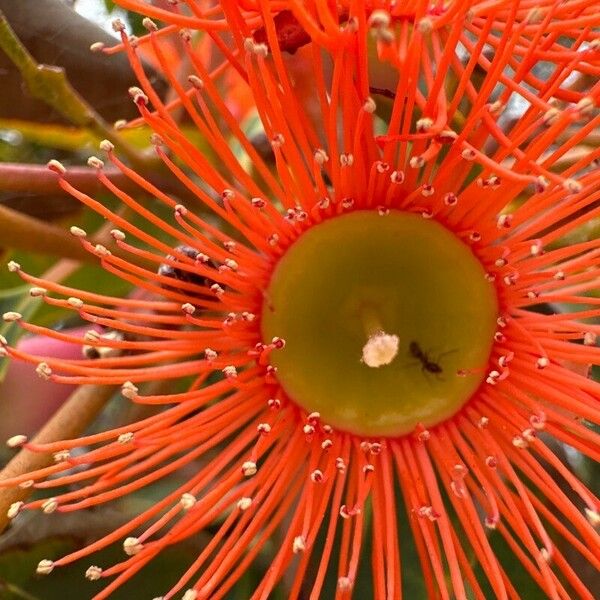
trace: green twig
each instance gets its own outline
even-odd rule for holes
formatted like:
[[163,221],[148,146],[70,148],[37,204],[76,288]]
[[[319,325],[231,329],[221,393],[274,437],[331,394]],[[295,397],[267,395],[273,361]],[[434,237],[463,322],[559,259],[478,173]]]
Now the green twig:
[[39,64],[28,51],[17,36],[0,10],[0,47],[19,71],[31,95],[47,104],[75,125],[86,128],[96,135],[101,139],[110,139],[120,151],[129,158],[133,164],[138,165],[146,162],[133,147],[122,138],[81,96],[71,85],[66,76],[64,69],[58,66]]

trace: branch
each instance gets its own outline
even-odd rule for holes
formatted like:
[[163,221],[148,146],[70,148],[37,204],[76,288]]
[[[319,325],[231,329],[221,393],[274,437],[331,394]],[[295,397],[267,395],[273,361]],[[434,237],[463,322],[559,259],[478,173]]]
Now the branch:
[[0,205],[0,239],[3,246],[30,252],[45,253],[64,258],[88,262],[97,262],[97,259],[86,250],[77,239],[61,228],[29,216],[4,206]]
[[[45,195],[54,194],[65,194],[64,190],[59,186],[56,174],[48,169],[46,165],[11,163],[0,163],[0,192],[12,192]],[[82,192],[88,194],[93,194],[107,191],[99,181],[97,175],[97,169],[89,167],[77,167],[69,166],[65,178],[68,182]],[[129,180],[122,172],[108,165],[104,167],[104,172],[109,179],[122,190],[128,192],[139,192],[139,187]]]

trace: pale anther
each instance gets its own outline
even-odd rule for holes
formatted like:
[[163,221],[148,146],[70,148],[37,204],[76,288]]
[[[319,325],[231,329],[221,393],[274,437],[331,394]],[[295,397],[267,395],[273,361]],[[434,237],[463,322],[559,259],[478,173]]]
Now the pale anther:
[[46,362],[40,362],[36,367],[36,374],[41,378],[46,380],[50,378],[52,374],[52,370]]
[[363,110],[368,113],[371,114],[375,112],[376,108],[376,104],[372,97],[368,97],[365,101],[363,105]]
[[339,579],[338,577],[337,587],[339,591],[343,592],[347,592],[352,590],[353,584],[352,580],[348,577],[340,577]]
[[370,454],[375,455],[380,455],[383,449],[382,443],[375,442],[370,444],[369,450]]
[[455,142],[459,135],[454,131],[450,129],[443,129],[436,137],[436,141],[446,144],[450,144]]
[[123,548],[126,554],[130,556],[136,555],[143,549],[143,545],[137,537],[129,537],[124,540],[123,544]]
[[543,246],[541,241],[540,240],[536,240],[530,247],[530,254],[533,256],[537,256],[541,254],[543,249]]
[[184,303],[181,307],[182,311],[187,314],[189,315],[193,315],[196,310],[195,306],[190,303]]
[[236,378],[237,376],[237,371],[236,367],[232,365],[228,365],[222,369],[223,374],[228,378]]
[[544,547],[540,548],[540,552],[542,559],[546,562],[550,562],[552,558],[552,551]]
[[204,353],[206,360],[215,360],[218,356],[217,352],[210,348],[205,348]]
[[513,446],[520,449],[524,449],[528,447],[528,442],[520,435],[518,435],[513,437],[512,442]]
[[99,148],[105,152],[109,153],[113,151],[114,149],[114,144],[108,140],[105,139],[100,142],[99,147]]
[[546,357],[541,357],[537,359],[536,363],[536,367],[539,369],[543,369],[547,367],[550,363],[549,359]]
[[17,502],[12,503],[7,511],[7,517],[10,519],[14,519],[19,513],[24,505],[25,504],[21,501],[17,501]]
[[92,565],[86,570],[85,575],[86,578],[91,581],[95,581],[99,579],[102,575],[102,568],[98,567],[99,566]]
[[94,253],[98,256],[102,257],[106,257],[111,255],[111,253],[104,245],[100,244],[96,244],[94,247]]
[[391,22],[391,18],[390,13],[386,11],[381,9],[373,10],[368,19],[368,24],[372,27],[376,28],[385,27],[389,27]]
[[125,31],[125,26],[122,20],[118,18],[115,19],[111,21],[111,26],[114,32],[118,33],[124,31]]
[[280,400],[276,398],[272,398],[267,401],[267,405],[272,409],[275,410],[280,408],[281,406],[281,402]]
[[314,153],[314,159],[317,164],[322,165],[330,159],[324,149],[317,149]]
[[411,156],[409,163],[411,168],[421,168],[425,163],[425,159],[421,156],[413,156],[412,158]]
[[42,503],[41,507],[42,511],[46,514],[50,514],[54,512],[55,512],[58,507],[58,503],[56,499],[57,498],[50,498],[48,499]]
[[390,179],[392,183],[397,184],[401,184],[404,182],[405,178],[405,174],[403,171],[395,170],[390,174]]
[[70,226],[70,232],[73,236],[81,238],[85,238],[87,236],[87,232],[84,230],[76,226],[72,226],[71,228]]
[[136,104],[147,104],[149,100],[146,94],[138,87],[132,85],[128,91],[130,96]]
[[596,528],[600,527],[600,512],[597,510],[593,510],[586,507],[584,510],[586,517],[592,526]]
[[101,169],[104,167],[104,163],[102,160],[95,156],[90,156],[87,160],[87,165],[96,169]]
[[[183,28],[179,30],[179,35],[182,40],[182,41],[187,42],[186,43],[191,41],[192,39],[192,33],[189,29],[185,28]],[[169,3],[175,6],[178,0],[168,0]]]
[[274,149],[278,149],[279,148],[284,144],[285,140],[284,136],[280,133],[276,133],[271,140],[271,145]]
[[293,544],[292,549],[294,554],[305,551],[306,547],[306,541],[304,537],[302,536],[296,536],[293,541]]
[[582,184],[578,181],[571,178],[566,178],[562,183],[563,188],[568,191],[572,193],[580,193],[583,188]]
[[538,193],[542,193],[543,192],[548,188],[549,184],[549,180],[545,177],[540,175],[536,179],[535,187],[535,191]]
[[181,204],[177,204],[174,208],[174,213],[175,211],[176,216],[186,216],[188,212],[188,210],[185,206]]
[[130,443],[134,438],[134,433],[132,432],[125,432],[127,433],[120,434],[117,439],[118,444],[123,444]]
[[303,427],[303,433],[306,435],[313,435],[315,432],[315,428],[313,425],[309,424],[305,424]]
[[576,105],[576,108],[581,115],[589,115],[592,111],[595,106],[594,98],[590,96],[586,96],[579,100]]
[[19,320],[22,319],[22,314],[15,311],[8,311],[3,314],[3,320],[6,322],[14,322]]
[[430,117],[423,117],[418,119],[416,123],[416,130],[420,133],[424,133],[428,131],[433,126],[434,122]]
[[422,34],[428,34],[432,32],[433,30],[433,23],[432,19],[428,17],[424,17],[419,20],[417,25],[419,30]]
[[53,454],[53,459],[55,463],[65,462],[65,461],[69,460],[70,456],[70,451],[68,450],[62,450],[57,452]]
[[146,16],[142,21],[142,23],[143,27],[149,31],[154,32],[158,30],[156,23]]
[[60,175],[64,175],[66,173],[66,169],[62,163],[57,160],[53,159],[49,161],[48,160],[47,167],[50,171],[51,170]]
[[28,439],[26,435],[19,434],[21,435],[15,435],[7,439],[6,442],[7,447],[12,448],[16,448],[21,446],[27,443]]
[[321,483],[323,480],[324,476],[322,471],[318,469],[316,469],[310,474],[310,478],[313,483]]
[[193,494],[189,493],[183,493],[180,499],[180,504],[184,510],[189,510],[196,504],[197,500]]
[[78,298],[74,297],[70,297],[67,299],[67,303],[74,308],[78,309],[82,308],[84,304],[82,300]]
[[246,510],[250,507],[252,503],[252,499],[248,497],[243,497],[238,500],[237,505],[238,509],[242,511]]
[[138,394],[138,389],[131,381],[126,381],[121,388],[121,392],[124,397],[130,399],[135,399]]
[[354,161],[354,156],[350,153],[342,153],[339,158],[341,167],[349,167],[353,165]]
[[196,89],[200,90],[204,87],[204,83],[201,78],[193,74],[188,76],[188,80],[191,85]]
[[36,573],[42,575],[47,575],[51,573],[54,568],[54,564],[52,560],[44,559],[38,562],[38,564],[36,569]]
[[546,423],[546,416],[543,412],[539,414],[532,414],[529,419],[529,421],[532,427],[537,430],[544,430]]
[[48,291],[44,288],[40,287],[32,287],[29,292],[30,296],[33,297],[39,297],[47,295]]
[[244,476],[249,477],[255,475],[257,471],[257,466],[255,462],[251,461],[245,461],[242,465],[242,472]]

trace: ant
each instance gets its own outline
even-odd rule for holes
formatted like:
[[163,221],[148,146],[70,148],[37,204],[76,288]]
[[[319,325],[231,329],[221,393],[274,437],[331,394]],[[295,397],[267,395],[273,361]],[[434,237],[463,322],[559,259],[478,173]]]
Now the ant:
[[439,376],[443,371],[443,369],[439,363],[432,360],[426,352],[422,350],[417,341],[411,341],[409,345],[409,354],[421,362],[421,371],[434,374]]

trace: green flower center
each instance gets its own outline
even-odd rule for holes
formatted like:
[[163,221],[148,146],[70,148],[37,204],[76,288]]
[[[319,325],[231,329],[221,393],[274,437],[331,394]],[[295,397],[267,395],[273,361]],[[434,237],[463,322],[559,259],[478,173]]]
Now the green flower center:
[[277,335],[286,341],[285,347],[271,355],[279,381],[289,398],[309,412],[319,412],[323,421],[336,428],[366,436],[396,436],[410,432],[418,425],[431,426],[452,416],[471,397],[483,379],[492,346],[497,314],[497,300],[494,288],[484,277],[484,268],[467,246],[439,223],[408,213],[393,211],[383,217],[373,211],[358,211],[317,224],[302,235],[288,250],[275,267],[262,310],[262,333],[266,341]]

